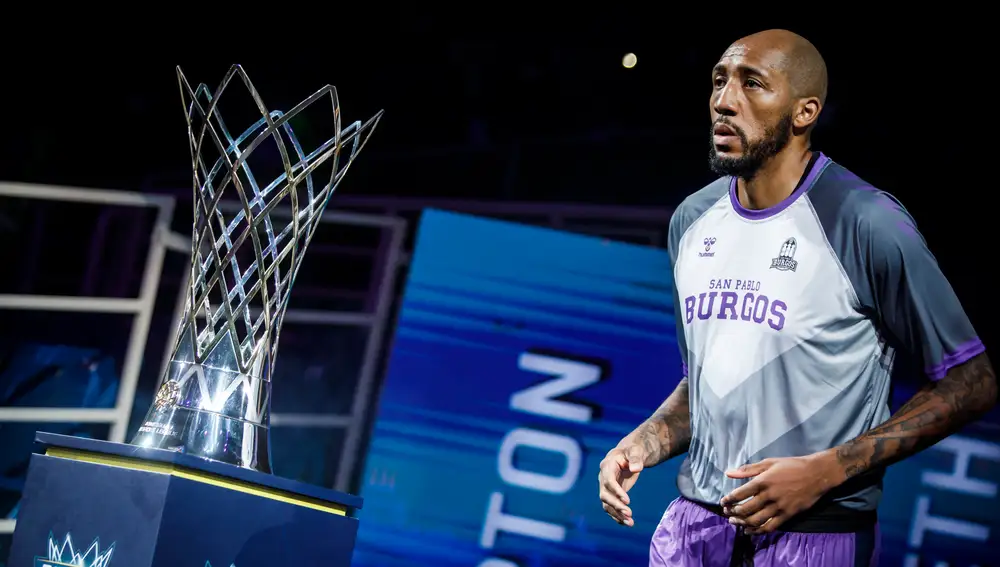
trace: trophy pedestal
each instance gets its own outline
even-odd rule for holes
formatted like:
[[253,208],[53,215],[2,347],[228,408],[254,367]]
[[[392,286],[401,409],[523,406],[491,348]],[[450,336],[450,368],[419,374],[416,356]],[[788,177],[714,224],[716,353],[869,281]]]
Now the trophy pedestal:
[[38,432],[24,488],[9,563],[10,567],[202,567],[349,566],[359,523],[346,514],[361,507],[362,498],[175,452]]

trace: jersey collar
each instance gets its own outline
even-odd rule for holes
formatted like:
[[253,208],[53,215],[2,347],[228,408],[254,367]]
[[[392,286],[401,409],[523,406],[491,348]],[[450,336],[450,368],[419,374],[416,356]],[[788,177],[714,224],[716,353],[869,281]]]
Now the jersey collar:
[[793,203],[804,193],[810,189],[826,166],[831,161],[821,152],[816,152],[794,192],[777,204],[771,207],[763,209],[747,209],[740,204],[737,192],[737,177],[731,177],[729,193],[732,206],[736,213],[747,220],[763,220],[776,215],[784,210]]

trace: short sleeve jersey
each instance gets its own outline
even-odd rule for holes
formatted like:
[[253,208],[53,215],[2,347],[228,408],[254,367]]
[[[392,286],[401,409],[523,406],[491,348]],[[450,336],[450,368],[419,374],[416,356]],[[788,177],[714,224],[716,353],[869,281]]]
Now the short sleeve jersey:
[[[816,153],[794,192],[780,204],[766,210],[749,210],[739,205],[735,178],[722,178],[688,197],[676,210],[669,226],[669,249],[674,271],[679,344],[689,387],[692,435],[689,452],[679,471],[678,486],[684,497],[712,504],[743,482],[725,477],[726,470],[766,458],[806,455],[844,443],[888,419],[891,372],[897,352],[916,358],[931,379],[941,379],[948,370],[985,350],[956,296],[906,210],[889,194],[879,191],[822,154]],[[881,494],[881,477],[833,498],[841,505],[862,510],[876,509]]]

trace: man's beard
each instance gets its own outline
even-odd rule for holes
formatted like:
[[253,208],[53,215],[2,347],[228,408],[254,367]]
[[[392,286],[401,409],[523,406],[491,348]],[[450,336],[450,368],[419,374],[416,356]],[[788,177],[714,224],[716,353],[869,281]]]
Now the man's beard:
[[719,155],[714,143],[714,129],[717,123],[713,123],[710,138],[710,149],[709,162],[711,170],[718,175],[739,177],[745,179],[751,179],[767,160],[779,153],[788,143],[791,137],[792,115],[788,114],[781,119],[776,126],[766,129],[763,139],[750,143],[744,132],[726,121],[721,121],[729,126],[739,139],[742,153],[739,157],[724,157]]

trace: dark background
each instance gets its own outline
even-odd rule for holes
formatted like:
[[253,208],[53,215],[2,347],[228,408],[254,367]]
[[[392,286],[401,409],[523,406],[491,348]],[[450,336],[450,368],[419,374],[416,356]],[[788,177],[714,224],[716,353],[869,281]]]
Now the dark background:
[[[542,16],[530,9],[463,6],[433,13],[421,5],[388,5],[377,15],[347,15],[345,5],[329,5],[283,17],[285,6],[261,7],[268,16],[202,31],[193,15],[186,25],[159,30],[155,16],[108,31],[79,29],[27,52],[23,38],[9,36],[2,94],[7,130],[0,138],[0,180],[190,194],[189,157],[174,65],[181,65],[190,81],[216,85],[231,63],[241,62],[271,108],[289,108],[328,82],[338,86],[346,120],[366,119],[381,108],[386,116],[339,192],[350,195],[445,197],[502,201],[545,201],[671,207],[713,178],[707,167],[709,72],[726,45],[740,36],[769,27],[787,27],[810,38],[827,58],[831,90],[814,146],[880,188],[893,192],[911,211],[987,345],[995,343],[996,247],[992,172],[997,146],[995,73],[988,36],[972,30],[975,14],[970,12],[961,27],[945,25],[941,13],[924,13],[919,23],[883,18],[876,23],[863,9],[840,10],[836,24],[817,5],[793,16],[747,19],[739,5],[717,5],[709,17],[633,11],[626,5],[577,6]],[[627,51],[638,54],[638,66],[625,70],[620,60]]]

